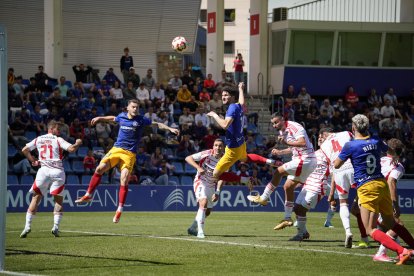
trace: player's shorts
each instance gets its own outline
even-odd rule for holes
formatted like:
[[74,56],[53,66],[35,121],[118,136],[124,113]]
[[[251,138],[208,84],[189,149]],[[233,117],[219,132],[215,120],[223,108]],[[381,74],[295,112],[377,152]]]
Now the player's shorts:
[[334,179],[336,187],[337,192],[338,190],[339,199],[348,199],[350,187],[355,183],[354,178],[354,170],[352,169],[346,169],[348,170],[336,171],[334,173]]
[[302,189],[298,195],[296,200],[295,203],[302,206],[308,210],[313,209],[315,208],[317,204],[323,196],[321,194],[315,193],[306,189]]
[[243,160],[247,158],[246,145],[246,143],[243,143],[242,145],[236,148],[230,148],[226,146],[225,148],[225,152],[224,154],[216,165],[216,166],[215,170],[221,173],[225,172],[229,170],[233,164],[239,160]]
[[310,157],[308,158],[296,158],[291,160],[291,161],[284,164],[283,165],[284,170],[288,173],[288,177],[287,178],[301,183],[305,183],[306,180],[312,172],[316,169],[317,165],[317,158]]
[[31,193],[41,194],[44,197],[47,193],[48,188],[51,195],[62,195],[64,189],[65,177],[66,179],[65,173],[63,169],[45,167],[41,167],[38,171],[34,182],[30,190]]
[[207,199],[207,208],[211,208],[214,206],[214,202],[212,201],[212,197],[215,192],[215,187],[209,187],[203,184],[199,181],[195,181],[194,184],[194,190],[197,201],[198,201],[205,198]]
[[385,216],[393,216],[393,211],[392,202],[388,185],[385,179],[379,179],[371,181],[364,184],[358,188],[357,192],[359,200],[359,205],[372,212],[376,213],[380,213]]
[[125,168],[127,168],[131,173],[132,171],[136,161],[136,154],[130,151],[121,148],[115,147],[114,147],[102,158],[101,163],[109,163],[111,168],[112,168],[119,164],[120,166],[120,171],[121,171]]

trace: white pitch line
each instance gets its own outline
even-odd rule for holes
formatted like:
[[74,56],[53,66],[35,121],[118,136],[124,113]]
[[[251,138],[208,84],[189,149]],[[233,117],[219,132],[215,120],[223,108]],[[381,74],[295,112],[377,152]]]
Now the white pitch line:
[[115,236],[130,237],[136,237],[157,239],[172,240],[177,240],[195,242],[208,243],[225,245],[242,246],[256,247],[263,248],[278,249],[298,251],[302,251],[322,253],[329,253],[343,255],[359,256],[366,257],[371,257],[372,259],[372,254],[367,254],[336,251],[330,250],[312,249],[308,248],[292,247],[279,246],[258,244],[242,243],[221,241],[217,241],[204,239],[188,238],[173,237],[163,236],[145,235],[133,234],[120,234],[114,233],[96,232],[84,231],[70,230],[66,230],[62,232],[86,234],[95,235]]
[[17,272],[9,271],[1,271],[0,269],[0,274],[12,275],[21,276],[42,276],[38,274],[30,274]]

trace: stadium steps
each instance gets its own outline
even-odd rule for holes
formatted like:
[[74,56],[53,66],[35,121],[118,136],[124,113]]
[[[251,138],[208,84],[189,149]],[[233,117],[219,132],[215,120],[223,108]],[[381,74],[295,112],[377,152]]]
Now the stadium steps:
[[259,133],[263,135],[265,137],[269,135],[275,135],[275,132],[270,125],[271,115],[268,108],[269,104],[268,103],[267,97],[260,98],[260,97],[255,96],[255,97],[247,99],[248,109],[249,113],[251,113],[255,112],[259,114],[258,123],[258,129]]

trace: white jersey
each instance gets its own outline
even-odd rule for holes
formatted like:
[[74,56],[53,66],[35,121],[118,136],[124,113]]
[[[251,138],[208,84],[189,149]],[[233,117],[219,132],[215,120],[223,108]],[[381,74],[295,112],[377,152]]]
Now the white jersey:
[[199,165],[205,170],[204,174],[200,175],[197,171],[197,173],[194,180],[194,184],[195,190],[199,184],[203,184],[204,186],[211,187],[215,187],[216,182],[214,178],[213,177],[213,172],[220,158],[215,158],[214,156],[214,152],[211,148],[210,150],[206,150],[192,155],[190,156],[197,162],[199,162]]
[[304,185],[303,189],[319,194],[324,195],[326,191],[328,182],[328,178],[330,174],[330,172],[328,162],[326,157],[321,150],[316,150],[315,154],[317,158],[317,166],[315,170],[309,175]]
[[300,138],[302,137],[306,140],[306,145],[303,147],[290,147],[292,151],[292,158],[303,158],[310,157],[315,158],[315,156],[313,146],[309,139],[308,135],[307,135],[306,131],[301,124],[291,121],[286,121],[285,124],[285,131],[280,135],[284,136],[285,140],[288,142],[292,142],[296,141]]
[[353,133],[346,131],[334,133],[329,136],[322,144],[320,148],[326,156],[327,158],[332,172],[348,170],[348,169],[353,170],[353,168],[350,158],[342,165],[340,169],[336,169],[333,167],[333,163],[340,153],[344,145],[349,141],[353,140]]
[[52,134],[46,134],[36,138],[30,142],[25,145],[31,150],[37,148],[39,155],[38,159],[40,162],[42,167],[54,168],[59,169],[63,169],[63,165],[62,161],[63,157],[63,150],[67,150],[71,145],[71,144],[63,139]]
[[405,171],[405,170],[402,164],[393,160],[392,157],[386,156],[385,156],[381,158],[381,171],[385,178],[388,180],[389,176],[397,180],[398,181],[403,175]]

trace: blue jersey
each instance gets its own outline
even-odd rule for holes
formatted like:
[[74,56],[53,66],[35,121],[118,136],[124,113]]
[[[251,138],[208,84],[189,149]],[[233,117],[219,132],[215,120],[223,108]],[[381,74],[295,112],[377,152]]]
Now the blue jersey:
[[136,153],[137,151],[137,146],[140,141],[142,133],[143,127],[152,124],[151,120],[141,115],[138,115],[130,119],[127,112],[123,112],[118,115],[115,120],[120,126],[117,139],[114,146]]
[[381,172],[381,152],[387,152],[388,147],[385,143],[378,139],[369,137],[365,139],[357,139],[347,142],[342,149],[342,150],[338,157],[345,162],[349,157],[354,169],[354,177],[358,188],[362,185],[369,181],[377,179],[384,178]]
[[231,148],[235,148],[241,146],[244,142],[245,141],[243,133],[243,126],[242,122],[243,118],[243,113],[242,106],[239,104],[230,104],[225,117],[229,117],[233,118],[233,121],[228,128],[226,132],[225,142],[228,147]]

